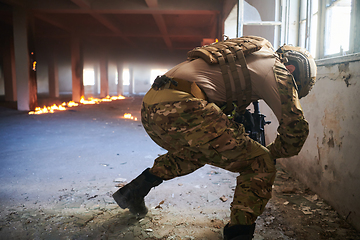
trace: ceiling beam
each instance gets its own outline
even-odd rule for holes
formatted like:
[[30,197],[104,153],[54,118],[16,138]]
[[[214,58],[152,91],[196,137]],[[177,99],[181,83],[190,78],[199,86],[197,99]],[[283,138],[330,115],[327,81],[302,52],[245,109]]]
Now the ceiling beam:
[[102,15],[98,13],[95,13],[92,11],[90,3],[86,0],[70,0],[82,9],[90,10],[89,14],[104,26],[114,33],[119,35],[122,36],[123,40],[124,40],[129,44],[134,47],[135,47],[134,43],[127,38],[128,37],[123,36],[122,31],[109,20],[109,19]]
[[158,0],[145,0],[146,3],[149,8],[157,8],[158,6]]
[[25,1],[17,0],[2,0],[1,2],[14,6],[26,7],[26,3],[23,2]]
[[71,0],[72,2],[78,6],[83,9],[90,9],[90,3],[88,1],[84,0]]
[[[83,33],[82,36],[91,37],[124,37],[122,36],[131,37],[152,38],[162,38],[162,34],[151,34],[143,33],[135,34],[131,33],[129,34],[122,34],[110,33],[106,34],[100,33]],[[170,39],[171,38],[178,39],[190,39],[201,40],[204,38],[204,34],[198,33],[200,34],[193,34],[195,35],[188,34],[184,35],[178,34],[180,35],[174,34],[169,34]],[[64,37],[68,36],[66,34],[50,33],[42,33],[37,36],[44,37],[50,37],[48,38],[54,37],[52,38],[60,37]],[[210,39],[211,36],[206,37]]]
[[238,0],[224,0],[224,2],[222,6],[222,16],[224,22],[225,20],[228,16],[233,8],[238,2]]
[[54,9],[46,8],[42,9],[38,8],[33,8],[32,11],[37,13],[38,12],[43,13],[72,14],[88,14],[92,13],[105,14],[160,14],[183,15],[217,15],[220,13],[219,10],[190,10],[168,9],[131,9],[86,9],[82,8],[76,9],[68,9],[62,8]]
[[[162,35],[164,41],[166,45],[169,50],[172,50],[172,43],[168,35],[166,24],[162,15],[160,14],[152,14],[155,21]],[[154,8],[158,8],[158,0],[145,0],[146,3],[150,9]]]
[[74,31],[67,26],[53,19],[48,17],[41,14],[34,14],[34,18],[35,17],[54,26],[55,26],[68,32],[71,33]]
[[90,10],[89,14],[99,22],[111,31],[119,35],[129,44],[134,47],[135,47],[134,43],[129,39],[123,35],[120,29],[116,26],[108,19],[104,16],[98,13],[93,12],[91,8],[90,3],[86,0],[70,0],[82,9]]

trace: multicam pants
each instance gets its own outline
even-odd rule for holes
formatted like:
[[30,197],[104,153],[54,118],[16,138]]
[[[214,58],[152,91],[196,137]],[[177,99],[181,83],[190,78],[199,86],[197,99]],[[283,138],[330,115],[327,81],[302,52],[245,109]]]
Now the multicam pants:
[[[188,174],[208,164],[241,174],[237,178],[237,183],[231,208],[230,225],[240,224],[247,225],[254,223],[256,219],[264,210],[266,204],[271,197],[271,192],[276,173],[275,167],[269,150],[251,139],[245,134],[244,127],[230,120],[215,104],[191,97],[184,100],[147,104],[145,95],[141,113],[143,126],[151,138],[160,146],[168,150],[168,153],[158,157],[150,171],[155,175],[165,180]],[[285,84],[284,80],[279,82],[280,85]],[[292,84],[292,78],[286,84]],[[302,113],[296,117],[302,118]],[[286,96],[288,100],[292,96]],[[283,110],[289,108],[284,106]]]

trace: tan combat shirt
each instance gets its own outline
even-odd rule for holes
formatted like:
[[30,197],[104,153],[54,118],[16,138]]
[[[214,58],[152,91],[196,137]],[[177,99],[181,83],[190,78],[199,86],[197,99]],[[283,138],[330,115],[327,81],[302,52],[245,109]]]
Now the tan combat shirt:
[[[252,83],[252,101],[263,99],[269,106],[280,121],[281,117],[281,106],[280,97],[273,70],[274,63],[277,57],[273,50],[266,47],[263,47],[262,49],[250,55],[246,56],[247,65],[249,70]],[[226,93],[223,79],[219,64],[210,65],[201,59],[197,59],[192,61],[186,61],[179,64],[167,72],[165,75],[169,77],[179,78],[185,80],[195,82],[207,95],[209,102],[213,102],[219,105],[226,103]],[[240,65],[237,65],[242,88],[244,90],[245,82]],[[231,74],[229,74],[232,86],[233,96],[236,96],[235,89]]]

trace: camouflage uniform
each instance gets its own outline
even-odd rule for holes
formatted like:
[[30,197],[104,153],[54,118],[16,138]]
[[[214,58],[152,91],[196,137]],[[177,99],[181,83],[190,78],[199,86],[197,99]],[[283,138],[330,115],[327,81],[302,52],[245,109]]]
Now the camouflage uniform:
[[279,129],[279,135],[274,142],[266,148],[249,138],[245,133],[243,126],[229,119],[215,104],[193,97],[189,94],[170,89],[157,90],[152,89],[144,96],[141,112],[142,123],[149,136],[160,146],[166,149],[168,153],[161,156],[156,159],[151,169],[151,173],[165,180],[188,174],[208,164],[241,174],[237,178],[237,183],[231,208],[231,216],[230,225],[249,225],[255,222],[256,218],[263,212],[266,204],[271,197],[271,192],[276,173],[273,158],[286,157],[299,152],[306,138],[308,132],[307,123],[304,119],[302,111],[293,82],[292,76],[281,63],[276,63],[274,69],[281,97],[282,113]]
[[298,154],[302,147],[308,135],[309,131],[308,123],[304,118],[302,109],[299,100],[295,82],[291,74],[287,70],[284,65],[277,61],[276,62],[274,68],[274,72],[277,82],[281,103],[282,117],[280,120],[278,130],[277,128],[278,134],[274,142],[267,146],[274,158],[281,158],[290,157]]

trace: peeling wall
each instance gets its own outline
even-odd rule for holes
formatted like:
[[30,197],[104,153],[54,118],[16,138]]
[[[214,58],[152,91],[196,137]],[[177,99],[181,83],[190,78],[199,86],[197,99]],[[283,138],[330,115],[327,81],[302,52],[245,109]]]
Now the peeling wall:
[[[310,131],[309,136],[304,146],[299,155],[288,159],[283,159],[278,161],[288,169],[296,174],[298,178],[314,191],[328,202],[345,218],[360,231],[360,151],[360,113],[359,109],[360,105],[360,60],[357,61],[318,66],[317,82],[309,95],[302,99],[301,102],[305,116],[310,125]],[[268,142],[275,138],[277,123],[267,126],[267,134]],[[269,117],[273,119],[273,115],[269,114]]]

